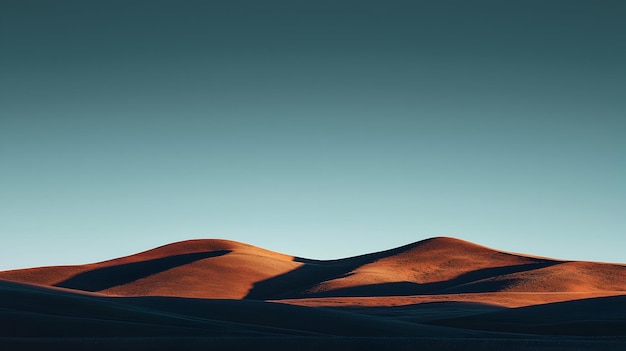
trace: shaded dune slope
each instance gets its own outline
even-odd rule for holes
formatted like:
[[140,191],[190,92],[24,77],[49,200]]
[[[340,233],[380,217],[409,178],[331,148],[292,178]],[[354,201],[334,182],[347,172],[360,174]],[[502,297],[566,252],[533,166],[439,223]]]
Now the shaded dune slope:
[[76,293],[69,291],[0,280],[0,337],[156,337],[160,336],[177,337],[307,336],[380,336],[413,337],[424,336],[447,337],[478,337],[486,333],[459,329],[410,323],[329,310],[257,301],[179,298],[173,297],[142,297],[116,298]]
[[439,237],[425,240],[390,250],[343,259],[323,261],[295,257],[232,241],[211,239],[179,242],[130,256],[103,262],[78,266],[46,267],[0,272],[0,279],[121,296],[166,296],[266,300],[339,297],[394,296],[504,292],[554,293],[605,292],[626,293],[626,265],[557,260],[507,253],[453,238]]
[[67,340],[74,338],[152,338],[159,337],[178,338],[307,337],[388,337],[401,338],[526,339],[530,333],[534,339],[556,335],[626,337],[626,296],[588,299],[510,309],[482,304],[453,302],[424,304],[400,307],[343,309],[314,308],[250,300],[201,299],[170,297],[109,297],[0,280],[0,342],[5,338],[63,338]]
[[429,324],[478,330],[524,334],[595,336],[626,336],[626,295],[569,301],[499,310],[492,312],[430,321]]
[[[256,284],[247,297],[254,298],[284,298],[307,297],[349,296],[380,296],[430,294],[458,285],[508,273],[526,271],[558,264],[558,261],[520,256],[500,252],[478,245],[452,238],[439,237],[425,240],[395,249],[336,261],[321,261],[305,260],[305,265],[284,275]],[[497,291],[498,286],[490,286],[487,291]]]

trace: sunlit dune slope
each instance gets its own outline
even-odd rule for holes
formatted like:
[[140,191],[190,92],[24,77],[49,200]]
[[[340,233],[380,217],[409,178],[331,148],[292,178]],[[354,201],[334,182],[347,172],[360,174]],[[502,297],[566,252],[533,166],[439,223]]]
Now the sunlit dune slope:
[[236,299],[244,297],[255,282],[267,279],[297,268],[302,263],[294,262],[292,257],[245,244],[226,240],[207,239],[186,241],[167,245],[134,255],[107,261],[79,266],[47,267],[0,272],[0,278],[21,282],[55,286],[114,295],[136,296],[147,295],[218,298],[232,298]]
[[365,260],[364,264],[344,275],[324,282],[308,289],[307,293],[319,296],[337,295],[360,296],[367,295],[368,290],[375,289],[384,295],[432,293],[450,287],[488,277],[497,276],[508,273],[549,266],[556,263],[555,261],[515,255],[501,252],[461,240],[444,237],[439,237],[426,240],[397,249],[390,255],[385,255],[373,261]]
[[268,300],[341,297],[401,296],[512,292],[545,293],[592,293],[596,295],[626,293],[626,265],[556,260],[502,252],[454,238],[439,237],[421,241],[394,249],[344,259],[324,261],[299,258],[232,241],[211,239],[179,242],[130,256],[103,262],[78,266],[46,267],[0,272],[0,279],[123,296],[168,296]]
[[532,270],[500,275],[453,287],[443,291],[447,293],[466,292],[482,292],[484,286],[497,286],[497,291],[516,292],[587,292],[592,293],[606,291],[624,291],[626,286],[626,267],[617,265],[600,263],[573,261],[575,262],[565,262]]
[[584,292],[626,292],[626,267],[622,265],[587,262],[571,262],[507,253],[453,238],[439,237],[422,241],[391,250],[335,261],[317,261],[305,260],[306,265],[284,275],[258,283],[248,296],[254,298],[292,299],[297,298],[393,296],[501,292],[530,292],[534,293],[557,292],[563,293]]

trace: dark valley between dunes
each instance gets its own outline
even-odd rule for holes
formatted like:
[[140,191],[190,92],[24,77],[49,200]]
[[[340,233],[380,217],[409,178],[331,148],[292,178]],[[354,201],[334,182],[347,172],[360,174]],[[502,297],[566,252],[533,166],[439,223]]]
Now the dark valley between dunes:
[[626,350],[626,265],[618,264],[560,260],[503,252],[453,238],[437,237],[390,250],[342,259],[325,261],[296,257],[233,241],[210,239],[175,243],[126,257],[85,265],[43,267],[0,272],[0,350],[44,349],[75,350],[83,349],[98,350],[176,349],[185,350],[236,349],[311,350],[326,349],[355,350],[393,349],[458,350]]

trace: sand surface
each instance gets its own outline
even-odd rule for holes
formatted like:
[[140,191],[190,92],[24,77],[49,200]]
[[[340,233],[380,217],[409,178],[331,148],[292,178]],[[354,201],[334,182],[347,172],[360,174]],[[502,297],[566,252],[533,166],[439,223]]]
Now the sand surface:
[[595,349],[626,350],[626,265],[567,261],[503,252],[453,238],[434,238],[390,250],[338,260],[327,261],[299,258],[232,241],[211,239],[180,242],[126,257],[80,266],[43,267],[0,272],[0,349],[172,349],[238,349],[254,345],[279,349],[413,349],[419,345],[432,350],[457,349],[570,350]]

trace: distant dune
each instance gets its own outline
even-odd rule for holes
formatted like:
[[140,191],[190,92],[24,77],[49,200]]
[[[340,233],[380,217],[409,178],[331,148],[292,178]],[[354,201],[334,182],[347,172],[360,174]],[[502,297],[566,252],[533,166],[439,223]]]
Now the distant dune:
[[277,349],[305,349],[333,348],[380,349],[383,338],[389,342],[383,347],[403,349],[415,344],[430,349],[464,349],[468,344],[473,349],[578,349],[626,349],[626,265],[558,260],[503,252],[453,238],[437,237],[390,250],[343,259],[324,261],[295,257],[232,241],[210,239],[179,242],[129,256],[97,263],[75,266],[44,267],[0,272],[0,349],[45,348],[74,349],[170,349],[184,344],[189,349],[221,348],[234,349],[264,343]]
[[104,262],[77,266],[46,267],[0,272],[0,279],[73,289],[109,295],[130,296],[166,296],[265,300],[323,297],[401,296],[505,292],[618,294],[626,291],[626,265],[556,260],[506,253],[453,238],[437,237],[394,249],[345,259],[326,261],[299,258],[232,241],[210,239],[179,242],[137,254]]
[[167,296],[240,299],[244,297],[255,283],[291,271],[303,264],[294,261],[292,256],[284,255],[241,243],[231,241],[210,239],[208,240],[193,240],[171,244],[130,256],[97,263],[78,266],[46,267],[0,272],[0,279],[67,288],[110,295],[135,296]]

